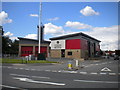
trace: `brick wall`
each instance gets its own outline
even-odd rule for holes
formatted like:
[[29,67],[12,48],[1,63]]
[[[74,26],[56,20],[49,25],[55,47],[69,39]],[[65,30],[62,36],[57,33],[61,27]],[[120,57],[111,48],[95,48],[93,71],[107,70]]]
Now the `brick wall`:
[[61,58],[61,50],[56,50],[54,49],[50,51],[50,57],[55,58]]

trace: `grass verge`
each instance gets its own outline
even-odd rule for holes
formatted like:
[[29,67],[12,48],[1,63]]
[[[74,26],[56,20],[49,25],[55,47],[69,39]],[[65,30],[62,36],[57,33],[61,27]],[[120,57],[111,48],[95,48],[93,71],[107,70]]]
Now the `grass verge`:
[[31,60],[29,61],[16,59],[6,59],[2,58],[4,59],[0,59],[0,63],[32,63],[30,64],[35,63],[59,63],[57,62],[50,61],[44,60]]

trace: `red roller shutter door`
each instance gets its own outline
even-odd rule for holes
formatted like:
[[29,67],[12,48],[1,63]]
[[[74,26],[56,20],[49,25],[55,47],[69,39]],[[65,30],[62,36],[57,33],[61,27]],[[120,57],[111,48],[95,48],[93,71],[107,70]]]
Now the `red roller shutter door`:
[[33,53],[33,46],[22,46],[21,49],[21,56],[26,56],[34,54]]
[[[40,51],[40,53],[45,53],[47,58],[47,47],[45,46],[41,46]],[[35,56],[37,56],[38,52],[38,46],[36,46],[35,49]]]

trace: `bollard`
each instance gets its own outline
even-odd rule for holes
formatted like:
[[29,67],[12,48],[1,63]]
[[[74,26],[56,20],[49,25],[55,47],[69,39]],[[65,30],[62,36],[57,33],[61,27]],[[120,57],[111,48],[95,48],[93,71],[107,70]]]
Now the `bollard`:
[[79,63],[77,59],[76,61],[76,67],[80,66],[79,65]]
[[68,64],[68,69],[72,69],[72,63],[70,61]]

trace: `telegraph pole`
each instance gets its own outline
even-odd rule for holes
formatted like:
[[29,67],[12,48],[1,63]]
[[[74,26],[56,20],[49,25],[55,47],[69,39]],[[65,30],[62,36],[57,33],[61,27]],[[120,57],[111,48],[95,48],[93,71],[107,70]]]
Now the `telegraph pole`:
[[41,35],[40,37],[41,33],[41,29],[42,17],[42,0],[40,0],[40,1],[39,14],[39,33],[38,31],[39,35],[38,37],[39,41],[38,52],[40,55],[40,49],[41,39]]

